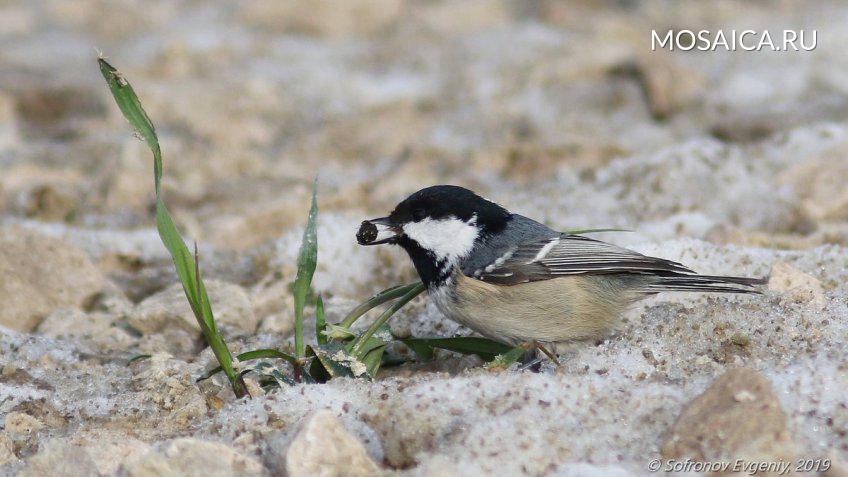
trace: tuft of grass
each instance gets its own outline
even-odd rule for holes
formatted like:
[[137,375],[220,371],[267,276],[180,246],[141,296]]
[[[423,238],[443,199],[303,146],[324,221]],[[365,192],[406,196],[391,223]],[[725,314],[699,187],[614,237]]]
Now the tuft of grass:
[[156,223],[160,238],[170,253],[185,294],[206,342],[211,348],[222,369],[225,373],[236,396],[242,397],[248,394],[242,377],[234,369],[232,356],[222,336],[217,328],[209,298],[199,272],[196,249],[193,257],[176,227],[162,197],[161,184],[163,165],[161,150],[154,125],[143,108],[133,88],[120,72],[100,57],[98,63],[102,74],[115,100],[124,116],[152,151],[154,162],[154,179],[156,202]]
[[311,204],[299,251],[297,263],[297,275],[293,286],[295,321],[295,351],[298,362],[295,367],[296,379],[299,379],[300,369],[306,356],[303,332],[303,313],[317,264],[318,243],[317,238],[317,215],[318,211],[317,200],[317,177],[313,182]]

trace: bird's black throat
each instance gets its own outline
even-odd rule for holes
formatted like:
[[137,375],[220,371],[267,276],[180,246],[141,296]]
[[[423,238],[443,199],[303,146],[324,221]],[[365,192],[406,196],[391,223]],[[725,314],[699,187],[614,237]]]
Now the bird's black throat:
[[407,253],[412,261],[415,268],[425,286],[430,289],[440,286],[448,279],[452,270],[447,268],[444,260],[438,260],[434,253],[423,248],[415,241],[405,236],[399,236],[397,240],[397,245],[401,246]]

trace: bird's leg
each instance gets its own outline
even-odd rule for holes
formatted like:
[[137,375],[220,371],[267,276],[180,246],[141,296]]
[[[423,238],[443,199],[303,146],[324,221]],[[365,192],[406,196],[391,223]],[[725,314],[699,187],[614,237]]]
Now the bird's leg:
[[530,340],[518,346],[524,347],[526,351],[522,360],[524,366],[521,368],[529,368],[535,372],[539,372],[540,368],[540,359],[536,358],[538,353],[537,350],[541,351],[559,368],[559,361],[557,357],[542,344],[535,340]]
[[518,345],[519,347],[524,348],[525,351],[521,360],[522,366],[518,369],[522,371],[528,369],[537,374],[540,370],[541,359],[537,357],[537,342],[534,340],[530,340]]
[[542,358],[537,357],[524,362],[518,369],[518,371],[523,371],[528,369],[535,373],[539,373],[541,365]]
[[540,343],[537,343],[537,345],[538,349],[542,351],[558,368],[560,364],[558,357],[544,346]]

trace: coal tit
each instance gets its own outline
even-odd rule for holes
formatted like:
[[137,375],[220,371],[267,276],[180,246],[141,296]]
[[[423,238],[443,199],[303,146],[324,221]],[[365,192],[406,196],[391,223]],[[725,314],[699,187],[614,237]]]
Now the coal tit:
[[364,221],[356,237],[362,245],[396,244],[407,252],[435,304],[447,317],[489,338],[515,345],[528,342],[559,343],[602,338],[614,328],[621,313],[636,300],[664,291],[755,293],[764,279],[701,275],[674,261],[652,257],[584,236],[558,232],[532,219],[513,213],[465,188],[439,184],[416,192],[398,204],[388,217]]

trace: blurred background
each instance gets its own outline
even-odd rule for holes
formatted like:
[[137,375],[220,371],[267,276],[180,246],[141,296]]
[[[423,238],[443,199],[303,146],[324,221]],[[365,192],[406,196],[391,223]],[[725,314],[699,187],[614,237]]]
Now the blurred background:
[[[841,125],[848,114],[848,31],[842,31],[848,10],[842,2],[695,2],[419,1],[149,2],[84,0],[73,2],[1,2],[0,9],[0,146],[2,205],[5,217],[67,223],[82,227],[150,227],[152,196],[151,166],[145,146],[129,136],[94,63],[99,50],[131,79],[164,141],[168,200],[191,235],[222,248],[249,248],[275,238],[304,219],[310,178],[320,176],[323,211],[380,212],[421,186],[442,182],[467,185],[513,207],[535,210],[541,197],[554,202],[544,211],[556,225],[627,226],[690,211],[754,231],[811,233],[820,218],[846,218],[832,203],[811,204],[805,211],[790,211],[787,202],[817,201],[822,191],[804,184],[815,171],[770,180],[796,158],[780,158],[757,147],[800,130],[812,136],[822,132],[810,127],[827,123]],[[680,29],[818,29],[818,48],[811,52],[650,52],[650,30]],[[635,158],[671,154],[669,146],[697,148],[705,157],[696,165],[678,166],[677,174],[662,178],[647,159],[639,171],[627,170]],[[603,188],[625,203],[592,204],[592,214],[581,215],[581,200]],[[703,177],[697,166],[725,170],[722,178]],[[750,215],[754,205],[740,200],[763,202],[772,212]],[[615,192],[610,174],[631,174],[633,181],[617,181]],[[665,190],[664,204],[649,199],[658,187]],[[625,200],[641,190],[646,194],[643,202]],[[827,161],[843,163],[842,153],[833,153]]]

